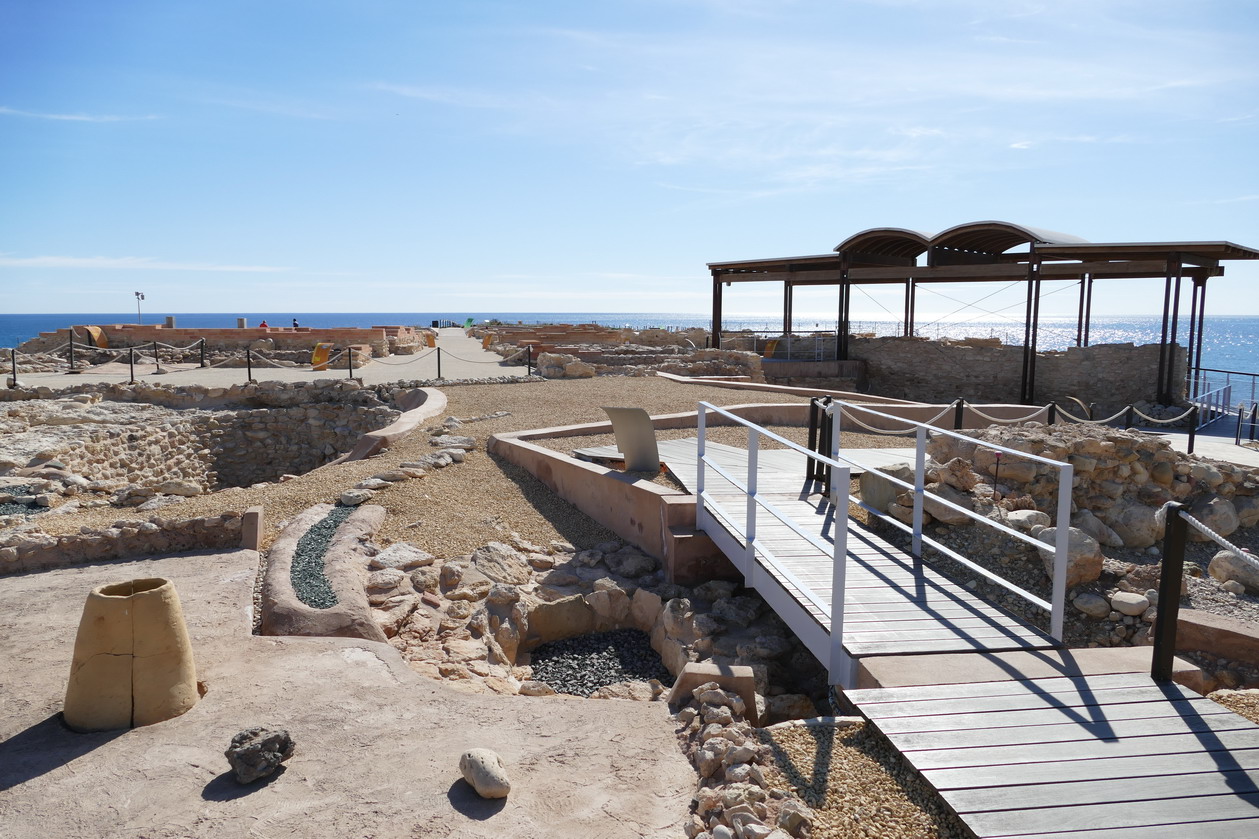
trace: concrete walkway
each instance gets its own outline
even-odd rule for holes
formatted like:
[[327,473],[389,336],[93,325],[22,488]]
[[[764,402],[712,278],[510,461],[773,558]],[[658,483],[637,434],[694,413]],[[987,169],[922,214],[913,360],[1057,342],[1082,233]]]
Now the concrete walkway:
[[[1193,454],[1206,458],[1223,461],[1252,468],[1259,468],[1259,449],[1235,444],[1238,421],[1236,415],[1222,417],[1196,433]],[[1175,431],[1170,432],[1159,428],[1139,428],[1148,433],[1157,434],[1167,439],[1173,448],[1182,452],[1188,452],[1189,436],[1187,432]],[[1245,433],[1242,441],[1246,440]]]
[[[527,373],[523,355],[517,362],[505,363],[498,354],[482,349],[480,340],[466,336],[461,328],[439,329],[438,346],[440,350],[441,379],[476,379],[500,377],[525,377]],[[136,381],[177,385],[199,384],[211,387],[227,387],[246,383],[247,372],[245,367],[216,367],[202,368],[195,364],[163,364],[159,374],[152,363],[135,365]],[[367,384],[379,384],[402,380],[429,380],[438,378],[438,354],[436,349],[426,349],[414,355],[401,355],[375,360],[354,370],[354,376]],[[84,383],[127,382],[130,378],[129,366],[125,361],[95,366],[81,374],[22,372],[19,358],[19,380],[27,387],[61,388]],[[256,381],[299,382],[348,377],[349,372],[344,366],[320,372],[305,368],[273,367],[257,359],[252,372]]]

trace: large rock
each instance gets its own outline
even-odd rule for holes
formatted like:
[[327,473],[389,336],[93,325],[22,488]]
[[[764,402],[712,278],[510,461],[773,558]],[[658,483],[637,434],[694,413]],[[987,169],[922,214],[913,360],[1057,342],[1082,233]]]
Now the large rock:
[[1086,532],[1102,545],[1119,548],[1124,547],[1123,539],[1114,530],[1099,519],[1089,509],[1083,509],[1071,516],[1071,526],[1076,527]]
[[1119,537],[1127,547],[1149,547],[1162,538],[1164,533],[1164,523],[1157,509],[1138,502],[1121,500],[1104,512],[1100,517]]
[[[1217,495],[1213,495],[1199,500],[1190,507],[1189,514],[1211,530],[1223,537],[1227,537],[1240,527],[1240,520],[1232,501]],[[1196,528],[1189,526],[1188,537],[1190,541],[1207,541],[1211,539]]]
[[658,561],[632,547],[628,546],[603,558],[603,560],[609,569],[618,575],[629,578],[637,578],[653,572],[658,566]]
[[555,601],[534,603],[528,614],[527,647],[531,648],[539,644],[586,634],[592,632],[595,624],[595,613],[582,595],[575,594]]
[[464,752],[460,759],[460,770],[464,779],[481,797],[490,799],[505,798],[510,793],[511,785],[501,758],[492,750],[478,748]]
[[256,727],[241,731],[233,737],[225,753],[237,781],[243,785],[272,774],[286,760],[292,756],[295,745],[287,730]]
[[1259,593],[1259,556],[1248,560],[1237,556],[1230,551],[1224,550],[1215,554],[1208,567],[1208,574],[1215,579],[1222,581],[1234,580],[1243,585],[1246,590],[1253,593]]
[[532,578],[532,571],[525,557],[510,546],[500,542],[492,542],[475,550],[472,554],[472,561],[477,570],[495,582],[519,585],[529,582]]
[[974,505],[971,496],[961,492],[946,484],[938,483],[926,486],[924,500],[924,508],[926,512],[939,522],[950,525],[965,525],[971,523],[972,519],[968,516],[961,512],[938,502],[932,497],[935,496],[967,510],[974,510]]
[[369,560],[369,567],[373,569],[381,569],[392,568],[407,571],[432,564],[435,560],[434,556],[409,543],[401,542],[390,546]]
[[894,463],[864,472],[859,479],[861,499],[869,506],[882,512],[887,512],[904,488],[889,481],[882,473],[912,485],[914,481],[914,469],[910,463]]
[[[1097,540],[1079,528],[1069,527],[1068,546],[1067,575],[1066,584],[1068,588],[1097,580],[1101,574],[1104,558]],[[1048,527],[1038,532],[1035,537],[1051,547],[1038,549],[1047,574],[1052,580],[1054,565],[1054,550],[1057,534],[1057,527]]]

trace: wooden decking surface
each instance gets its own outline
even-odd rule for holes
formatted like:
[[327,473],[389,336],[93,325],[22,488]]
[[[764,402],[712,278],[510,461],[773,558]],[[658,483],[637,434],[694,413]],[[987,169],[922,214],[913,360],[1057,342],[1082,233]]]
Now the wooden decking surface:
[[979,837],[1038,836],[1133,839],[1259,836],[1259,726],[1174,683],[1158,684],[1142,673],[849,691],[844,694],[881,731]]

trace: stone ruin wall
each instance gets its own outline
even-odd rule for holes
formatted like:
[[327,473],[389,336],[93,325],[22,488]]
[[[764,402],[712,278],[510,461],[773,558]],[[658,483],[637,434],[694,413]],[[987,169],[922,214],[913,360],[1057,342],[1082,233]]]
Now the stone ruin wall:
[[186,416],[174,415],[148,426],[133,424],[86,426],[73,439],[37,453],[37,460],[60,460],[68,471],[92,480],[152,488],[171,481],[194,485],[202,491],[275,480],[283,474],[308,472],[351,450],[362,434],[390,425],[402,412],[380,403],[394,394],[391,388],[379,391],[345,380],[323,380],[309,384],[269,382],[227,388],[175,387],[143,383],[84,385],[54,391],[48,388],[0,391],[0,403],[33,400],[58,400],[77,395],[99,397],[101,404],[114,402],[153,404],[178,411],[192,409]]
[[649,376],[658,371],[687,376],[743,376],[757,382],[764,381],[761,357],[753,353],[727,349],[705,349],[664,352],[642,346],[625,345],[614,348],[592,346],[562,347],[556,352],[545,352],[536,357],[537,374],[547,379],[568,378],[587,378],[599,375]]
[[[850,356],[865,361],[869,391],[884,396],[936,403],[950,402],[961,396],[971,402],[1018,403],[1023,351],[1020,346],[927,340],[916,338],[852,338]],[[1054,399],[1069,410],[1073,407],[1064,397],[1073,396],[1087,404],[1094,403],[1106,415],[1130,404],[1155,401],[1159,345],[1108,344],[1037,353],[1035,402],[1040,405]],[[1186,366],[1185,349],[1177,344],[1175,348],[1173,381],[1178,384],[1177,402],[1182,401]]]
[[[184,348],[205,338],[208,351],[238,351],[262,341],[267,346],[282,350],[300,350],[309,352],[317,342],[329,342],[341,346],[349,344],[371,346],[374,356],[383,357],[392,354],[413,354],[425,345],[424,330],[408,326],[391,326],[324,328],[259,327],[233,328],[189,328],[169,327],[159,324],[98,324],[107,337],[110,349],[147,346],[155,342]],[[42,334],[22,343],[17,349],[23,353],[48,352],[69,342],[71,328],[75,329],[80,344],[86,340],[86,331],[82,324]]]

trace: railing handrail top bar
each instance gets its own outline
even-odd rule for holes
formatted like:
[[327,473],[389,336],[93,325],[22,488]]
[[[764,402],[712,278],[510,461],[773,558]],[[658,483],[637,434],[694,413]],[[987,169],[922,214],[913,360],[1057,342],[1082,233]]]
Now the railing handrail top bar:
[[830,458],[812,451],[767,429],[729,411],[706,402],[700,400],[699,405],[731,419],[738,424],[754,429],[760,434],[788,446],[792,449],[835,468],[849,468],[845,465]]
[[985,447],[1004,452],[1017,455],[1024,458],[1059,467],[1070,465],[1058,461],[1010,448],[986,441],[982,441],[959,432],[887,414],[868,408],[839,400],[834,400],[831,405],[837,404],[845,408],[860,410],[872,415],[908,424],[915,427],[924,428],[956,438],[967,440],[975,440]]
[[1255,377],[1259,377],[1259,373],[1255,372],[1250,372],[1238,371],[1215,368],[1199,367],[1198,370],[1204,372],[1217,372],[1235,375],[1239,375]]

